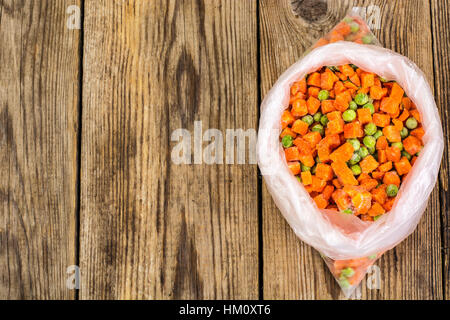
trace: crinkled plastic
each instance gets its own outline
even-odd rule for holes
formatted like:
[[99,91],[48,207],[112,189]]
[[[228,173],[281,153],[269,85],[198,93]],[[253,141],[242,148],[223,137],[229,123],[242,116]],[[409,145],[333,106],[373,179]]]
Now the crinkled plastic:
[[[390,50],[378,46],[361,44],[347,41],[337,41],[314,49],[284,72],[266,96],[262,104],[257,146],[258,163],[268,189],[281,212],[297,236],[320,252],[339,283],[340,272],[336,272],[336,264],[347,261],[351,264],[362,259],[362,270],[350,286],[340,286],[348,297],[363,278],[367,269],[371,265],[387,250],[391,249],[413,232],[426,208],[429,196],[436,182],[442,156],[444,144],[441,122],[432,92],[422,71],[407,58]],[[291,85],[309,73],[323,66],[337,66],[351,63],[367,71],[372,72],[386,79],[397,81],[416,106],[421,114],[425,134],[423,138],[424,146],[410,173],[402,184],[392,209],[375,222],[365,222],[355,216],[327,210],[319,210],[303,186],[289,171],[279,139],[281,128],[280,119],[284,110],[289,107],[289,94]]]

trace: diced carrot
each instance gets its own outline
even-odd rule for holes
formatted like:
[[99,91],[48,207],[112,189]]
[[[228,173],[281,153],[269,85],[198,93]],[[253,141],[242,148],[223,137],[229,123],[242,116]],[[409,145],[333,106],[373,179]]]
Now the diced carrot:
[[327,116],[329,121],[338,120],[342,120],[342,113],[339,111],[334,111],[327,114]]
[[375,86],[375,85],[370,88],[370,97],[375,100],[378,100],[383,98],[385,94],[381,86]]
[[313,156],[311,155],[307,155],[301,154],[299,151],[298,160],[299,160],[306,166],[310,167],[314,166],[315,162]]
[[345,81],[348,80],[348,77],[342,73],[338,72],[335,72],[335,73],[341,81]]
[[[385,127],[389,125],[390,123],[390,117],[388,114],[374,113],[373,116],[373,121],[376,126],[381,127]],[[357,110],[361,110],[363,109],[359,109]]]
[[398,188],[400,185],[400,179],[396,171],[391,171],[384,174],[383,183],[387,185],[392,184],[396,185]]
[[396,127],[398,131],[401,131],[403,127],[403,122],[399,120],[394,118],[393,120],[392,118],[392,121],[394,125],[395,129]]
[[[330,149],[329,145],[325,144],[320,144],[320,142],[317,146],[317,154],[321,162],[328,162],[330,159]],[[323,141],[322,139],[321,143]]]
[[381,180],[383,178],[384,174],[384,172],[378,171],[374,171],[371,173],[373,178],[379,180]]
[[384,214],[386,212],[384,208],[377,202],[375,202],[369,210],[368,213],[368,215],[372,216],[372,217]]
[[335,110],[334,103],[334,101],[332,100],[323,100],[321,103],[321,110],[323,114],[326,114]]
[[394,146],[391,146],[386,148],[386,157],[388,161],[396,162],[400,160],[401,156],[401,152],[400,149]]
[[294,138],[298,135],[290,129],[292,128],[287,127],[281,132],[280,137],[281,138],[282,138],[287,135],[289,135]]
[[376,187],[378,186],[378,181],[375,179],[367,179],[363,181],[360,184],[361,187],[368,191],[370,191]]
[[410,114],[420,123],[421,123],[421,117],[419,111],[416,109],[413,109],[409,110]]
[[348,77],[352,77],[355,73],[355,72],[352,67],[348,64],[347,64],[339,67],[339,71],[343,74]]
[[332,78],[331,74],[327,72],[323,72],[321,75],[321,88],[325,90],[330,90],[333,88],[334,84],[333,78]]
[[409,110],[411,108],[412,104],[412,102],[409,97],[403,97],[402,100],[402,104],[406,110]]
[[349,185],[345,185],[343,189],[346,193],[350,195],[352,204],[353,206],[354,212],[356,215],[363,214],[367,213],[371,205],[372,196],[370,192],[367,191],[363,188]]
[[329,165],[322,163],[318,163],[316,167],[316,176],[321,179],[327,181],[329,181],[333,179],[333,171],[330,165]]
[[349,103],[352,99],[351,95],[348,90],[346,90],[336,95],[335,102],[335,108],[338,110],[343,112],[344,111],[348,108],[349,104]]
[[392,161],[387,161],[389,162],[386,162],[378,167],[378,171],[385,172],[387,172],[391,170],[393,166],[392,163]]
[[[354,90],[358,89],[358,87],[350,81],[345,81],[344,84],[345,87],[352,90]],[[351,94],[351,92],[349,89],[350,92]]]
[[415,161],[417,160],[417,156],[413,156],[410,163],[412,164],[410,165],[414,165]]
[[288,162],[288,166],[293,175],[296,175],[300,173],[301,167],[299,162]]
[[319,194],[313,198],[316,204],[319,209],[325,209],[328,205],[328,200],[326,199],[325,198],[323,194]]
[[346,89],[346,88],[343,83],[342,81],[337,81],[336,83],[335,81],[334,89],[336,96],[341,93],[345,91]]
[[371,191],[373,200],[381,204],[384,204],[387,199],[386,186],[387,185],[380,185],[380,186],[376,188]]
[[312,184],[308,184],[310,185],[306,185],[305,188],[307,192],[311,195],[313,192],[312,188]]
[[309,125],[305,122],[299,119],[295,121],[292,126],[292,131],[299,134],[304,135],[308,132]]
[[308,109],[306,101],[303,99],[297,99],[292,103],[292,107],[291,112],[293,117],[297,118],[301,117],[307,114],[308,113]]
[[398,118],[400,121],[404,121],[408,119],[410,114],[408,110],[405,108],[402,113]]
[[[355,122],[348,123],[344,125],[344,135],[345,139],[358,138],[359,138],[364,136],[364,131],[363,131],[361,123],[359,121],[355,121]],[[370,114],[370,109],[369,112]]]
[[328,40],[324,39],[325,38],[321,38],[315,43],[314,48],[315,48],[323,46],[329,43]]
[[420,140],[417,137],[409,135],[406,139],[403,140],[403,145],[405,149],[409,154],[414,155],[421,150],[422,146],[422,144]]
[[359,87],[361,84],[360,79],[357,73],[355,72],[350,78],[349,76],[349,80],[354,84]]
[[363,181],[369,179],[371,179],[371,176],[367,173],[362,173],[358,176],[357,181],[361,183]]
[[419,140],[423,140],[422,139],[425,133],[423,127],[419,127],[415,129],[410,132],[411,135],[419,139]]
[[393,199],[388,200],[383,204],[383,208],[387,211],[390,211],[392,208],[395,201],[395,198],[391,198]]
[[383,135],[387,138],[389,142],[401,142],[400,130],[394,126],[390,125],[383,128]]
[[377,152],[378,158],[378,162],[381,163],[385,163],[387,161],[387,157],[386,152],[385,150],[378,150]]
[[361,80],[362,88],[369,88],[374,85],[374,74],[372,73],[363,72],[361,75]]
[[301,172],[301,178],[303,185],[307,186],[312,184],[312,176],[310,171],[305,171]]
[[406,157],[402,157],[400,161],[394,163],[396,170],[399,175],[404,175],[408,173],[411,169],[411,165],[407,158]]
[[330,159],[333,161],[346,161],[350,160],[354,152],[354,149],[352,145],[348,142],[346,142],[332,153],[331,152]]
[[351,203],[349,195],[341,189],[336,189],[332,194],[332,198],[340,210],[344,210],[350,207]]
[[[369,216],[371,215],[365,214],[363,214],[359,216],[362,221],[373,221],[373,217]],[[352,281],[357,282],[357,280],[353,280],[353,279],[353,275],[350,279],[352,279],[352,280],[349,280],[349,282]]]
[[400,104],[404,95],[404,91],[395,81],[392,86],[390,96],[393,100],[395,103]]
[[335,178],[337,179],[333,179],[332,182],[335,187],[335,188],[339,189],[343,187],[344,186],[340,183],[339,179]]
[[376,145],[376,149],[379,150],[385,150],[388,146],[388,142],[386,137],[384,136],[380,136],[377,140]]
[[311,87],[308,88],[307,93],[308,91],[308,96],[317,98],[320,91],[320,88],[311,86]]
[[305,99],[306,95],[305,94],[301,92],[297,92],[297,94],[293,96],[291,96],[289,100],[289,104],[292,105],[294,102],[295,101],[299,99]]
[[385,112],[389,114],[395,114],[399,109],[399,103],[395,102],[395,100],[391,97],[385,97],[381,100],[380,109],[380,110]]
[[328,200],[331,198],[332,192],[333,194],[335,187],[331,185],[327,185],[324,189],[322,193],[325,199]]
[[307,101],[307,105],[308,111],[310,114],[315,114],[318,110],[320,106],[320,102],[317,98],[313,97],[309,97]]
[[333,162],[332,161],[331,167],[332,165],[333,170],[336,175],[340,180],[340,181],[344,186],[347,185],[358,185],[358,182],[354,176],[351,170],[350,170],[345,162],[341,160]]
[[[344,131],[344,121],[341,119],[336,119],[328,122],[326,131],[326,135],[338,134]],[[333,112],[329,113],[332,114]]]
[[379,165],[379,164],[372,155],[369,155],[360,162],[360,166],[363,173],[369,173],[376,169]]
[[284,150],[285,152],[286,161],[290,162],[291,161],[296,161],[300,160],[300,153],[297,147],[295,146],[288,148]]
[[303,136],[303,140],[304,139],[309,142],[312,148],[316,147],[316,145],[320,142],[322,138],[319,132],[315,131],[314,132],[310,132]]
[[332,31],[330,34],[330,43],[333,43],[339,41],[343,41],[344,39],[344,35],[336,31]]
[[281,120],[282,129],[285,129],[288,125],[292,124],[295,120],[295,119],[292,115],[289,110],[285,110],[282,115]]
[[300,154],[303,155],[312,155],[313,151],[313,148],[310,143],[306,140],[299,136],[293,141],[294,145],[298,148]]
[[307,85],[312,86],[320,87],[321,81],[321,77],[320,73],[316,72],[314,72],[308,76]]
[[370,109],[368,108],[358,108],[357,111],[358,117],[358,121],[362,124],[364,124],[372,122],[372,118]]
[[322,192],[326,185],[327,185],[326,181],[323,180],[313,175],[312,178],[312,185],[313,191],[320,192]]

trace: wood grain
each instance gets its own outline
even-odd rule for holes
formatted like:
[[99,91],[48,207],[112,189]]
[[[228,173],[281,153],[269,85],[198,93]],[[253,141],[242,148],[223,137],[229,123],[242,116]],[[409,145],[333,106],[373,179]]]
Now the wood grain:
[[[397,2],[375,1],[330,1],[321,3],[309,1],[288,1],[260,0],[261,91],[263,96],[284,70],[301,57],[302,53],[318,38],[333,27],[352,6],[378,5],[381,10],[381,29],[374,32],[383,45],[410,58],[425,72],[430,83],[433,87],[433,62],[430,9],[429,3],[425,1],[401,1]],[[298,240],[290,229],[273,202],[269,193],[263,188],[263,202],[264,298],[271,299],[330,299],[342,298],[340,291],[317,252]],[[364,281],[359,298],[368,299],[443,299],[442,277],[441,233],[440,222],[439,186],[436,187],[430,198],[429,206],[415,232],[394,249],[386,253],[377,264],[381,270],[381,288],[377,290],[368,290]]]
[[83,118],[81,185],[81,259],[82,283],[80,299],[187,299],[246,299],[258,297],[258,235],[257,174],[255,165],[175,165],[171,160],[171,149],[177,143],[170,140],[174,129],[185,128],[193,134],[194,121],[202,121],[203,129],[216,128],[225,134],[226,128],[256,128],[258,85],[257,80],[256,1],[132,1],[86,0],[85,5]]
[[9,1],[0,2],[0,217],[0,299],[74,299],[75,293],[66,287],[66,268],[76,263],[76,175],[79,66],[79,30],[69,30],[66,26],[66,10],[69,5],[79,5],[79,1]]
[[446,140],[439,179],[440,205],[442,235],[443,274],[444,298],[449,300],[450,284],[450,216],[449,207],[450,203],[449,178],[449,145],[450,119],[449,112],[450,96],[448,89],[450,86],[450,64],[449,60],[450,52],[450,39],[449,35],[450,23],[450,4],[448,0],[443,1],[431,0],[431,8],[433,43],[434,65],[435,81],[434,85],[436,102],[439,107],[445,140]]

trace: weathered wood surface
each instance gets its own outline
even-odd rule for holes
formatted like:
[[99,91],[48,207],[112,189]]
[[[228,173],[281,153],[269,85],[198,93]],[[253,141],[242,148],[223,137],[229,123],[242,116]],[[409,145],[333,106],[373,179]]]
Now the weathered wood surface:
[[[381,30],[373,30],[381,44],[410,58],[424,71],[432,87],[434,82],[430,6],[427,1],[306,1],[287,1],[261,0],[260,7],[261,88],[263,96],[282,72],[299,58],[306,49],[313,44],[315,39],[331,29],[353,6],[366,7],[370,5],[378,5],[381,10]],[[282,217],[265,188],[263,188],[263,197],[264,299],[334,299],[342,297],[339,287],[332,278],[317,252],[298,240]],[[439,202],[440,186],[436,187],[430,199],[428,208],[415,232],[408,238],[394,249],[386,253],[377,264],[381,271],[381,288],[377,290],[369,290],[363,281],[361,293],[363,299],[443,299],[442,275],[441,230],[441,211],[445,215],[445,208],[441,207]],[[440,108],[447,110],[447,105],[441,100]],[[444,170],[441,173],[442,181],[447,182]]]
[[0,2],[0,224],[0,299],[74,299],[75,293],[66,287],[67,267],[76,264],[76,191],[79,82],[79,30],[71,30],[66,27],[66,8],[80,1],[15,1],[9,0]]
[[[171,134],[178,128],[187,129],[194,140],[194,121],[202,121],[203,129],[217,128],[225,135],[227,129],[257,128],[259,103],[281,73],[299,58],[314,41],[334,26],[352,6],[378,5],[381,10],[381,30],[373,30],[382,45],[409,57],[425,72],[435,93],[447,142],[438,183],[430,199],[428,208],[417,229],[410,237],[383,256],[377,264],[381,271],[381,288],[370,291],[364,282],[360,294],[361,299],[447,299],[450,288],[449,243],[448,137],[449,127],[449,1],[313,0],[133,0],[21,1],[5,0],[0,3],[0,144],[0,189],[0,299],[155,299],[341,299],[341,291],[317,252],[297,239],[277,209],[253,165],[175,165],[170,154],[177,142],[171,141]],[[84,22],[81,31],[67,29],[67,8],[73,4],[81,6]],[[77,293],[66,288],[67,267],[79,263],[81,271],[81,290]]]
[[171,142],[171,132],[182,127],[194,133],[194,121],[202,121],[204,129],[216,128],[224,132],[228,128],[256,128],[258,98],[256,1],[109,1],[87,0],[85,4],[82,160],[81,173],[81,245],[80,250],[82,281],[80,299],[186,299],[245,299],[258,298],[258,235],[257,170],[255,165],[175,165],[171,159],[171,149],[177,142]]

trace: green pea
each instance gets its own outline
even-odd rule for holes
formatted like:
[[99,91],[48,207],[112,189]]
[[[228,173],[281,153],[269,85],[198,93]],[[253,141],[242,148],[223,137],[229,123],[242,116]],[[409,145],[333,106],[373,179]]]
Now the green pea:
[[[371,254],[373,255],[368,256],[368,258],[374,260],[372,259],[376,259],[377,255],[375,254]],[[381,216],[376,216],[379,217]],[[374,219],[375,221],[375,216]]]
[[329,121],[327,115],[323,115],[320,119],[320,123],[324,126],[325,126],[327,125]]
[[300,176],[296,176],[298,181],[301,183],[302,183],[301,177]]
[[314,114],[313,118],[315,122],[319,122],[321,117],[322,117],[322,116],[321,112],[316,112],[318,113]]
[[406,120],[406,127],[411,130],[412,130],[416,128],[418,124],[416,119],[413,117],[411,117]]
[[405,127],[403,127],[400,132],[401,137],[402,139],[406,138],[409,134],[409,132],[407,128]]
[[355,175],[359,175],[363,172],[362,171],[360,166],[356,164],[356,165],[351,166],[351,168],[350,168],[353,174]]
[[[382,215],[377,215],[379,216],[376,216],[373,218],[374,220],[375,221],[382,217]],[[375,256],[373,259],[377,258],[376,257],[376,255],[373,256]]]
[[363,108],[369,108],[370,110],[370,111],[372,115],[375,111],[374,105],[370,102],[365,104],[364,104]]
[[371,122],[371,123],[366,124],[364,128],[364,133],[365,131],[366,135],[370,135],[370,136],[374,135],[377,131],[377,126],[375,124]]
[[343,213],[348,214],[353,214],[353,211],[350,209],[346,209],[342,211]]
[[371,44],[373,39],[371,35],[366,35],[362,37],[362,42],[365,44]]
[[375,153],[376,149],[375,147],[368,147],[369,154],[374,155],[374,157],[376,157]]
[[411,160],[412,156],[405,150],[404,149],[401,153],[401,155],[405,157],[409,160]]
[[349,65],[355,70],[358,68],[356,65],[352,64]]
[[322,125],[317,123],[317,124],[314,125],[311,129],[312,132],[319,132],[323,137],[324,133],[324,129]]
[[358,32],[360,28],[358,24],[356,23],[352,23],[350,24],[351,30],[351,32],[354,33]]
[[370,148],[374,148],[376,144],[376,139],[372,136],[365,136],[363,140],[363,144],[367,147]]
[[367,148],[365,146],[361,146],[361,147],[358,151],[359,156],[360,154],[361,159],[362,159],[368,156],[369,152]]
[[358,106],[355,101],[351,101],[349,104],[349,109],[356,111],[358,107]]
[[300,119],[309,125],[313,124],[314,120],[314,119],[311,115],[307,115],[301,118],[303,119]]
[[342,275],[347,278],[352,277],[355,273],[355,271],[350,267],[348,267],[346,268],[341,271],[341,275]]
[[345,17],[343,20],[344,22],[349,23],[353,22],[353,19],[350,17]]
[[354,150],[355,151],[359,150],[360,146],[360,143],[358,139],[348,139],[347,142],[349,142],[352,146]]
[[342,115],[343,120],[347,122],[350,122],[356,119],[356,112],[353,110],[349,109],[345,111],[344,112]]
[[349,164],[352,165],[354,165],[360,162],[361,161],[361,157],[356,151],[352,156],[350,160],[349,159]]
[[285,135],[282,139],[282,144],[284,148],[288,148],[292,146],[293,144],[293,137],[289,135]]
[[329,94],[328,90],[321,90],[318,94],[318,99],[321,101],[328,99],[329,95]]
[[301,171],[303,172],[307,172],[311,170],[311,167],[307,166],[302,163],[301,166]]
[[398,191],[398,187],[396,185],[392,184],[391,184],[386,187],[386,192],[389,197],[395,197],[397,195]]
[[365,105],[369,100],[369,98],[367,94],[363,93],[359,93],[355,96],[354,101],[359,105]]
[[390,145],[399,149],[401,152],[403,149],[403,144],[400,142],[395,142]]
[[350,287],[350,284],[348,280],[344,278],[345,279],[339,279],[339,285],[342,287],[340,288],[346,289]]
[[377,139],[383,135],[382,130],[377,130],[375,134],[372,136],[376,139]]
[[384,83],[389,82],[388,80],[382,77],[379,77],[379,80]]

